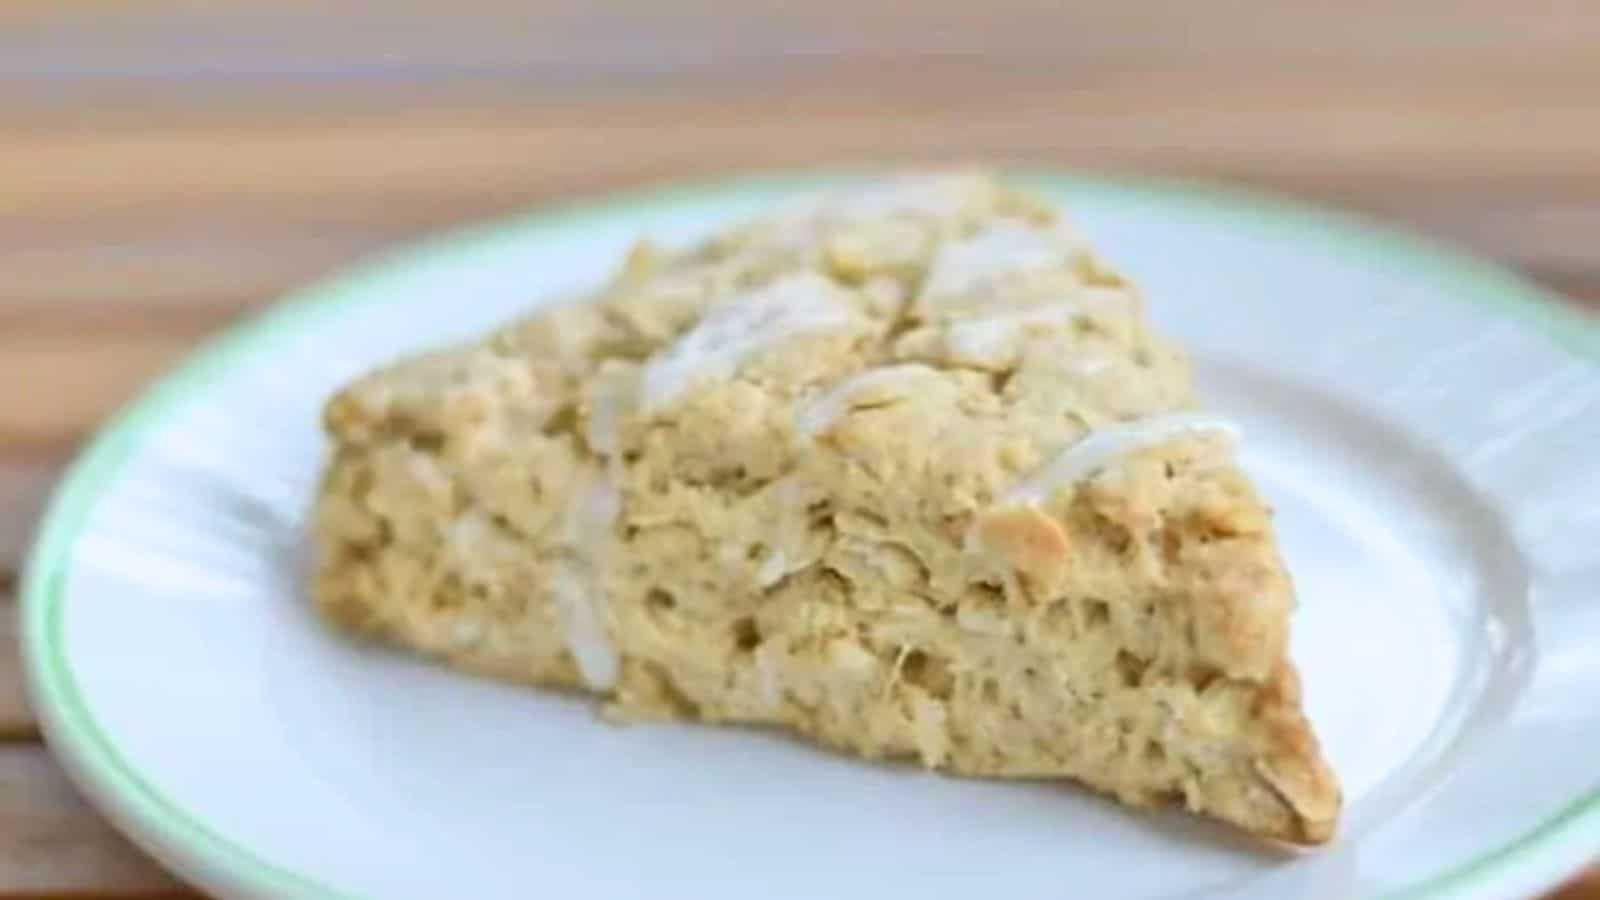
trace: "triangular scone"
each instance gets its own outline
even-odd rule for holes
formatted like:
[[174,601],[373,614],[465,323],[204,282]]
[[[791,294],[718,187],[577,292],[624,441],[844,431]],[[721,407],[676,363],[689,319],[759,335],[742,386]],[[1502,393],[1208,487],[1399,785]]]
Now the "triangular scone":
[[1148,328],[1139,295],[1044,203],[977,174],[917,176],[790,205],[679,254],[641,246],[596,298],[540,313],[472,345],[400,363],[344,389],[325,411],[335,450],[318,508],[318,606],[331,620],[485,673],[601,694],[611,715],[772,724],[868,757],[912,757],[931,767],[970,775],[1073,778],[1136,806],[1171,801],[1262,835],[1308,845],[1331,837],[1341,794],[1303,714],[1286,640],[1294,594],[1273,540],[1269,513],[1235,463],[1228,426],[1193,409],[1189,369],[1178,351]]

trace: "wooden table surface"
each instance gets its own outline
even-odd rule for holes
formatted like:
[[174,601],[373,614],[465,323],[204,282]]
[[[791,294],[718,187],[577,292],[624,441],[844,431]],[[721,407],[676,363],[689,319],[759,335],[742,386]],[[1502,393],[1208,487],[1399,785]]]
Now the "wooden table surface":
[[[16,0],[0,5],[0,386],[0,591],[12,631],[15,572],[39,507],[65,460],[104,416],[206,335],[293,287],[380,248],[433,229],[582,193],[743,169],[969,159],[1192,175],[1269,188],[1366,212],[1502,260],[1586,306],[1600,309],[1600,16],[1591,0],[1537,4],[1460,0],[1197,4],[1183,17],[1165,0],[1066,5],[1014,0],[924,2],[912,13],[868,0],[831,0],[783,6],[702,0],[673,4],[456,0],[448,4],[393,3],[380,19],[309,1],[191,3]],[[0,645],[0,896],[154,897],[184,890],[103,824],[67,784],[44,749],[19,684],[14,638]],[[1590,875],[1559,896],[1600,899],[1600,875]]]

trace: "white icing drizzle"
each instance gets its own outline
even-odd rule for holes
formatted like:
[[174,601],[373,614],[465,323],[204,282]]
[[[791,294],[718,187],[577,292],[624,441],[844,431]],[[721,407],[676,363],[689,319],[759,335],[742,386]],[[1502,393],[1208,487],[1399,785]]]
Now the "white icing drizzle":
[[1005,222],[992,226],[968,239],[946,245],[935,258],[923,289],[923,296],[934,297],[965,294],[996,277],[1029,273],[1060,267],[1070,262],[1075,250],[1069,234],[1058,228],[1035,228],[1019,222]]
[[568,650],[574,659],[585,684],[595,691],[609,690],[615,685],[621,663],[603,623],[603,596],[592,590],[589,577],[572,564],[564,563],[558,566],[553,577],[552,592],[556,603],[558,620]]
[[852,403],[860,392],[875,388],[903,386],[909,382],[937,374],[936,370],[922,364],[900,364],[866,370],[844,380],[819,397],[800,408],[795,414],[794,423],[797,432],[808,437],[817,435],[829,428],[841,417],[850,411]]
[[1066,308],[1041,307],[1020,311],[985,316],[951,323],[946,332],[946,341],[950,350],[958,359],[987,361],[1010,353],[1026,326],[1054,322],[1077,313],[1076,303],[1060,305]]
[[596,453],[608,459],[615,455],[618,445],[618,426],[621,413],[621,405],[615,397],[601,394],[597,394],[586,425],[585,440]]
[[641,407],[647,411],[658,410],[681,395],[695,381],[731,377],[753,354],[797,335],[841,328],[850,324],[855,317],[841,290],[825,277],[809,272],[783,278],[749,295],[712,309],[696,326],[647,364],[641,378]]
[[595,477],[585,489],[571,499],[564,525],[564,538],[576,560],[559,562],[552,580],[552,592],[556,603],[558,620],[567,649],[574,659],[586,684],[593,690],[604,691],[614,687],[620,662],[605,626],[607,599],[595,576],[612,543],[612,530],[621,510],[621,493],[610,476],[602,474]]
[[634,403],[637,388],[631,379],[602,375],[591,396],[589,415],[586,423],[585,440],[596,453],[611,461],[619,451],[619,433],[621,421]]
[[1126,295],[1113,292],[1085,292],[1080,295],[1065,299],[953,321],[947,327],[946,340],[951,352],[964,359],[988,360],[1010,353],[1027,326],[1069,321],[1077,316],[1126,299]]
[[757,573],[758,585],[763,588],[770,587],[783,579],[789,572],[789,564],[787,555],[783,549],[779,548],[771,552],[763,562]]
[[1173,441],[1192,434],[1211,432],[1234,438],[1238,431],[1228,420],[1202,413],[1175,413],[1141,420],[1094,431],[1062,451],[1031,477],[1009,490],[1000,500],[1000,506],[1027,506],[1041,504],[1062,487],[1075,483],[1094,473],[1116,457]]
[[583,490],[575,494],[568,506],[563,535],[568,546],[581,556],[586,557],[603,551],[612,539],[612,528],[620,514],[621,494],[616,484],[609,475],[602,473],[594,476]]

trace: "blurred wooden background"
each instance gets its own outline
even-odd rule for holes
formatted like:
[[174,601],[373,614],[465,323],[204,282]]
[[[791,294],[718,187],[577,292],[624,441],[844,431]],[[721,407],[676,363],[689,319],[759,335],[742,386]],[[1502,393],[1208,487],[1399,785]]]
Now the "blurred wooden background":
[[[38,507],[63,462],[98,421],[203,336],[287,290],[374,250],[433,229],[587,192],[739,170],[905,161],[978,160],[1195,175],[1266,187],[1363,211],[1501,259],[1586,306],[1600,310],[1600,7],[1592,0],[1526,4],[1512,0],[1173,3],[1163,0],[1098,3],[817,0],[803,5],[723,0],[594,3],[577,0],[406,2],[10,0],[0,6],[0,385],[0,592],[12,627],[9,592]],[[96,819],[67,786],[43,750],[18,686],[13,638],[0,651],[0,896],[148,897],[181,890]],[[1600,898],[1600,875],[1562,896]]]

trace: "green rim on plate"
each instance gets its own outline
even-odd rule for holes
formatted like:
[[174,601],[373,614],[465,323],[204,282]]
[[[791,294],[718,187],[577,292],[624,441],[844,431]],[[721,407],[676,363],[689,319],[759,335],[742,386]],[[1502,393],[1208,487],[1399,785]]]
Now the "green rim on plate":
[[[349,895],[257,856],[172,801],[141,776],[99,724],[79,688],[64,649],[64,609],[76,542],[97,502],[151,435],[220,375],[318,325],[322,318],[361,304],[381,302],[393,287],[426,267],[575,226],[716,198],[760,201],[840,182],[852,175],[801,173],[672,186],[537,212],[503,222],[462,229],[388,255],[292,295],[277,306],[212,340],[113,418],[67,471],[44,517],[22,581],[22,646],[30,694],[51,744],[83,787],[102,799],[109,815],[181,874],[267,896],[341,898]],[[1181,180],[1136,179],[1019,172],[1017,179],[1065,199],[1109,199],[1127,206],[1180,209],[1349,250],[1373,265],[1407,272],[1529,324],[1578,356],[1600,362],[1600,327],[1564,307],[1559,298],[1494,265],[1349,215],[1321,210],[1275,196]],[[1553,866],[1600,848],[1600,792],[1598,788],[1512,841],[1392,895],[1410,898],[1463,897],[1505,877],[1549,875]]]

